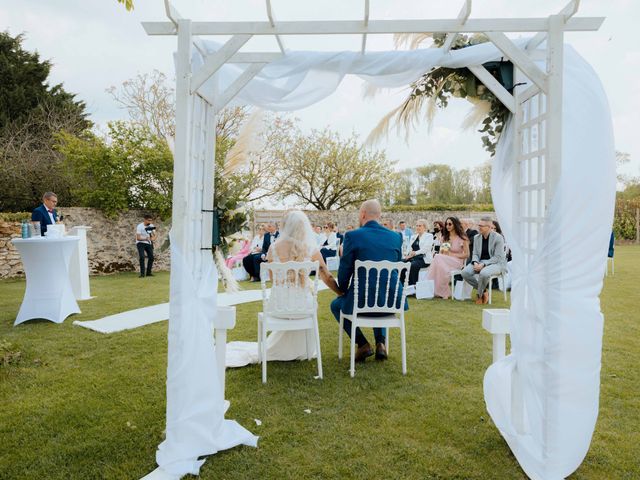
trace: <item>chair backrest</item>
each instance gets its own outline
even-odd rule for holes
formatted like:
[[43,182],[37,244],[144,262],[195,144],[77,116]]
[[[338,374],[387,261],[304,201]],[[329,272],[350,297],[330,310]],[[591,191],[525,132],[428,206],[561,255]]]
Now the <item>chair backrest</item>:
[[[292,318],[309,316],[317,310],[318,275],[310,278],[311,272],[319,272],[319,261],[309,261],[301,262],[290,261],[284,262],[261,263],[261,280],[263,303],[263,312],[275,317]],[[268,294],[266,284],[268,276],[272,283],[270,294]]]
[[[353,280],[354,284],[354,303],[353,314],[384,313],[398,313],[404,310],[408,277],[409,264],[404,262],[378,261],[364,261],[356,260]],[[399,280],[404,276],[404,284]]]

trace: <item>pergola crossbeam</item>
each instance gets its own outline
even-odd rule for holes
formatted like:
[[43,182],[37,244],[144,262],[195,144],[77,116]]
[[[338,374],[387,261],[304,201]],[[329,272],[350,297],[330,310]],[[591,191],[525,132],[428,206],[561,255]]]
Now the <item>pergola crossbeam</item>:
[[[278,22],[274,27],[268,22],[192,22],[192,35],[307,35],[330,34],[380,34],[442,32],[465,33],[504,32],[540,32],[549,30],[549,18],[470,19],[462,26],[457,19],[391,20],[372,20],[365,26],[362,21],[290,21]],[[564,31],[598,31],[605,17],[578,17],[569,19],[564,26]],[[177,30],[173,22],[143,22],[146,33],[150,35],[176,35]]]
[[[369,23],[370,6],[370,2],[369,0],[365,0],[364,8],[364,26],[367,27]],[[361,52],[363,54],[365,53],[366,49],[367,34],[363,33],[362,37]]]
[[193,93],[235,54],[251,37],[251,35],[235,35],[221,47],[218,51],[213,54],[208,56],[204,64],[194,75],[191,82],[191,92]]
[[[472,4],[472,0],[465,0],[465,1],[459,13],[458,18],[460,25],[464,25],[468,19],[471,13]],[[445,53],[449,51],[454,44],[457,37],[459,33],[452,32],[454,33],[448,33],[444,45],[442,47]]]
[[248,66],[246,70],[223,91],[219,95],[217,99],[215,99],[215,107],[216,111],[219,111],[225,107],[261,70],[267,63],[255,63]]
[[520,49],[502,32],[486,32],[487,37],[494,43],[496,47],[504,53],[514,64],[517,67],[544,92],[547,92],[547,75]]
[[[266,0],[266,6],[267,14],[269,21],[272,27],[275,27],[275,18],[272,7],[271,0]],[[275,37],[278,44],[279,48],[282,53],[285,53],[284,43],[283,42],[280,36],[281,35],[276,34]]]
[[[570,0],[568,4],[558,13],[564,17],[565,22],[575,15],[579,9],[580,0]],[[526,46],[526,50],[533,50],[539,46],[547,37],[547,32],[539,32],[530,40]]]
[[516,109],[515,99],[493,76],[485,67],[481,65],[470,66],[469,69],[505,106],[509,109],[511,113],[515,113]]

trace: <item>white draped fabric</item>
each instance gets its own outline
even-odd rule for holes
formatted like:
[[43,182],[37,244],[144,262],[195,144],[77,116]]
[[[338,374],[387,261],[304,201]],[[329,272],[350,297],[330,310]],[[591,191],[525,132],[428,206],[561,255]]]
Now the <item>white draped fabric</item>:
[[[562,169],[555,196],[551,202],[532,265],[527,271],[523,264],[525,241],[514,227],[512,205],[514,178],[513,136],[509,130],[502,136],[492,169],[492,194],[496,212],[513,254],[513,273],[511,317],[512,354],[491,366],[485,374],[484,389],[487,408],[526,473],[533,479],[558,479],[566,477],[579,466],[588,450],[598,413],[603,319],[600,308],[599,295],[602,287],[604,262],[611,231],[616,186],[614,144],[610,111],[605,93],[596,73],[571,47],[565,46],[563,95],[562,152]],[[523,392],[525,432],[518,432],[511,418],[511,378],[515,369]],[[525,305],[525,288],[529,289],[529,304]]]
[[[553,479],[564,477],[577,468],[587,452],[598,411],[599,378],[603,321],[598,298],[602,285],[603,261],[610,233],[615,189],[615,168],[611,122],[607,101],[596,74],[571,48],[565,49],[562,170],[557,191],[547,215],[543,239],[539,244],[532,268],[526,271],[520,261],[525,240],[513,234],[511,205],[513,192],[510,135],[504,134],[493,168],[493,197],[496,210],[513,253],[512,355],[488,369],[485,379],[485,398],[490,414],[527,474],[532,478]],[[216,372],[208,315],[215,306],[215,274],[208,275],[205,284],[196,286],[186,270],[172,277],[172,301],[182,302],[192,315],[189,322],[170,323],[169,356],[176,355],[168,377],[167,438],[158,451],[158,464],[178,472],[196,472],[200,462],[192,459],[238,443],[255,443],[254,436],[223,420],[223,401],[216,382],[202,384],[202,378],[215,378]],[[405,52],[353,53],[288,52],[282,59],[267,65],[236,97],[235,104],[248,104],[272,110],[296,110],[312,104],[332,94],[346,74],[354,74],[379,87],[396,87],[408,85],[434,66],[459,67],[478,65],[504,56],[496,47],[489,43],[445,53],[437,48]],[[248,65],[225,65],[198,89],[200,94],[214,104],[216,92],[224,91]],[[511,423],[511,373],[515,367],[522,381],[527,430],[519,434]],[[192,49],[192,71],[205,63],[201,54]],[[200,47],[211,53],[220,48],[218,44],[202,41]],[[172,252],[172,268],[180,268],[179,256]],[[529,304],[524,305],[524,286],[530,289]],[[226,436],[234,428],[237,435]],[[180,276],[183,283],[173,283]]]
[[[313,52],[307,51],[289,52],[281,59],[265,66],[257,76],[242,89],[234,99],[234,104],[246,104],[277,111],[297,110],[313,104],[327,97],[335,91],[346,74],[356,75],[375,86],[387,88],[407,86],[435,66],[456,68],[480,64],[501,58],[503,54],[492,44],[487,43],[468,48],[456,50],[445,53],[440,49],[433,48],[408,51],[391,51],[362,54],[357,52]],[[249,65],[226,64],[210,79],[200,87],[199,92],[213,101],[216,88],[223,92]],[[201,41],[201,49],[213,54],[221,45],[212,41]],[[194,48],[191,63],[198,69],[204,62],[202,55]]]
[[203,266],[203,273],[201,282],[196,282],[191,271],[187,267],[181,252],[172,244],[171,255],[171,269],[170,301],[179,315],[169,320],[168,343],[166,438],[158,447],[156,461],[162,471],[178,478],[188,473],[196,475],[204,461],[197,458],[242,444],[256,446],[257,438],[234,421],[224,419],[225,406],[217,371],[213,337],[213,319],[216,313],[217,272],[212,257]]

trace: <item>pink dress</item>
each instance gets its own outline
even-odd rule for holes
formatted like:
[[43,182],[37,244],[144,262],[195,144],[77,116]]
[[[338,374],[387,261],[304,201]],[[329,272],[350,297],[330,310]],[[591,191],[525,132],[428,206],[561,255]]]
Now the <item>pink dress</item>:
[[[464,263],[464,259],[448,255],[436,254],[431,264],[428,269],[428,278],[434,280],[435,297],[436,296],[446,299],[451,296],[450,281],[450,272],[454,270],[462,269]],[[459,236],[449,242],[451,245],[450,253],[458,254],[463,252],[464,241]]]
[[242,259],[250,253],[250,243],[248,240],[244,240],[241,249],[235,255],[231,256],[226,259],[226,264],[228,268],[233,268],[237,262],[241,261]]

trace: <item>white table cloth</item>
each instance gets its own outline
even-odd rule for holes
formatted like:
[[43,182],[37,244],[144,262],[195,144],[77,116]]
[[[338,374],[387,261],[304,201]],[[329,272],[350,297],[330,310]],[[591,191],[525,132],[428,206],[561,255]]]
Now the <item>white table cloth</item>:
[[17,325],[27,320],[39,318],[61,323],[71,314],[80,313],[79,307],[75,299],[69,275],[69,267],[71,258],[78,244],[79,238],[75,236],[68,236],[60,238],[41,237],[25,239],[17,239],[11,240],[20,253],[26,274],[26,289],[23,301],[14,325]]

